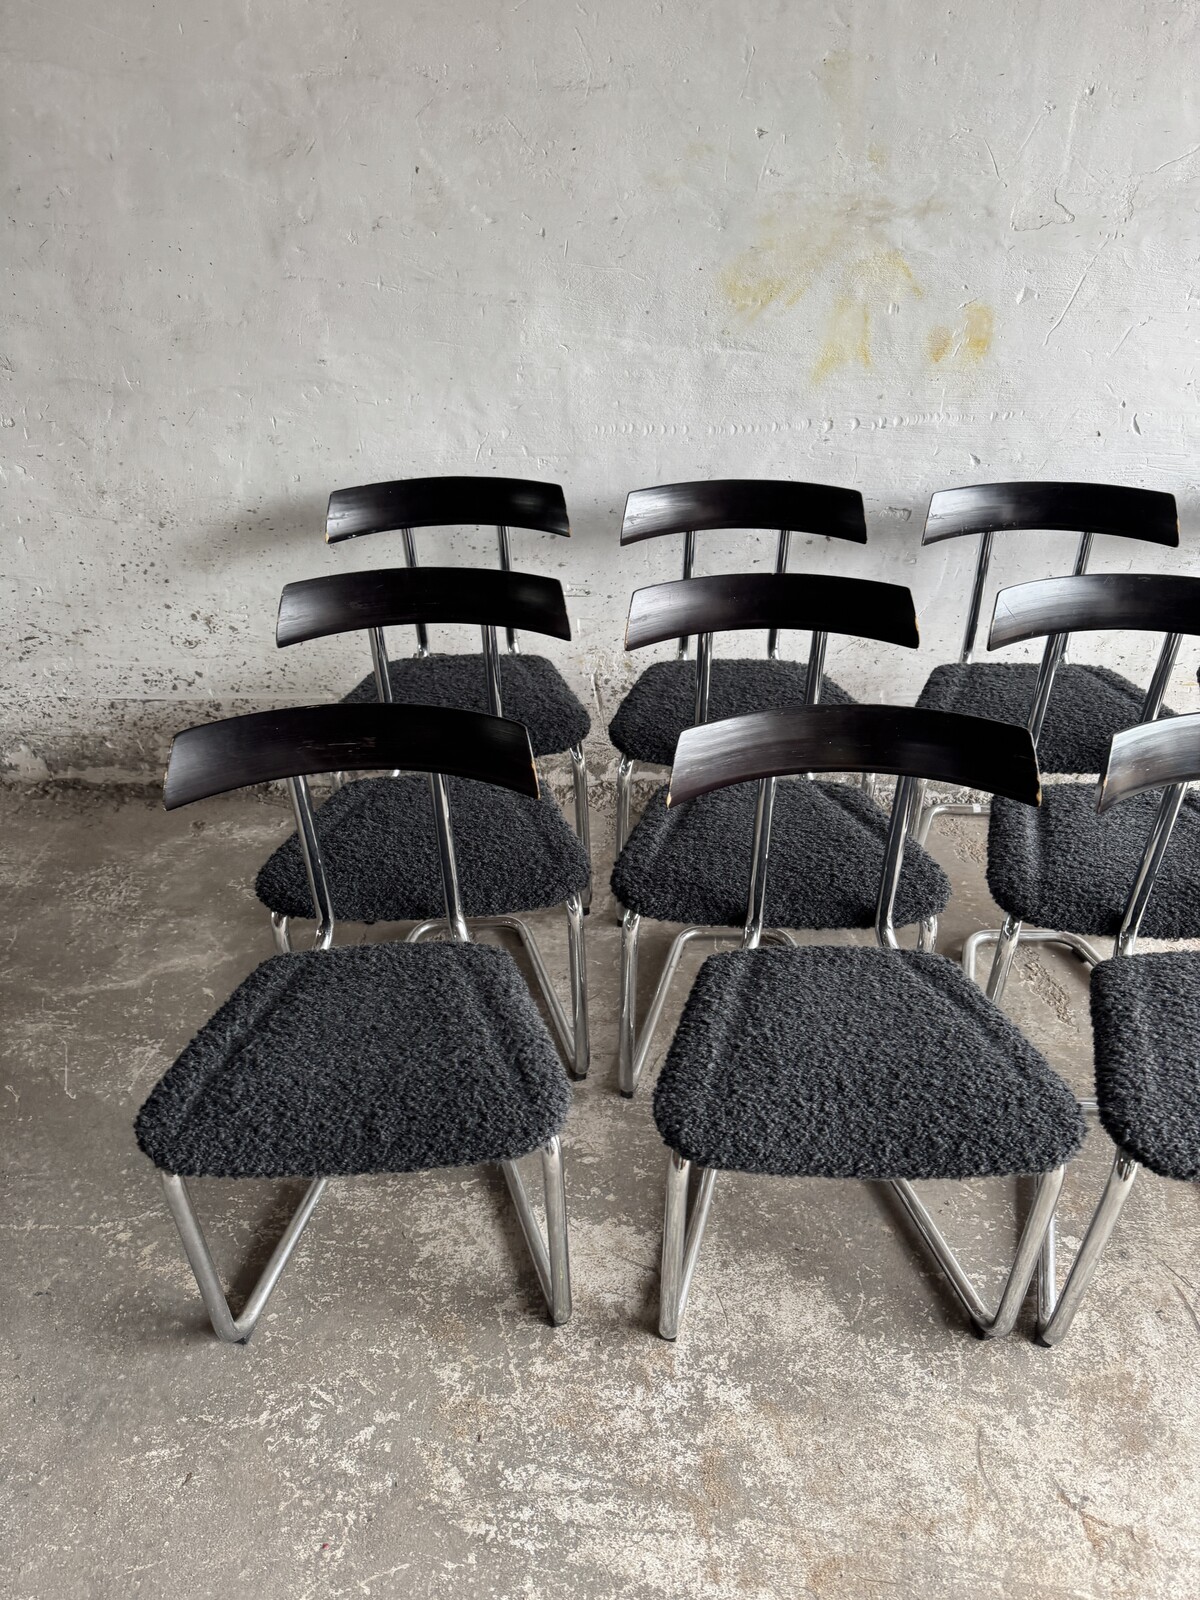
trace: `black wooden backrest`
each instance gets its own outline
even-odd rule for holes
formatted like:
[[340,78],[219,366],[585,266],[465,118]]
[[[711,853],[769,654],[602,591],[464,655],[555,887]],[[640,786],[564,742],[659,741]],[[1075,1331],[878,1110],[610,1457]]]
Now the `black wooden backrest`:
[[1179,540],[1177,507],[1172,494],[1119,485],[1033,481],[976,485],[936,492],[931,498],[921,543],[926,544],[969,535],[980,535],[979,545],[960,660],[968,663],[972,658],[995,534],[1000,532],[1030,530],[1076,532],[1079,538],[1073,570],[1075,576],[1085,573],[1095,535],[1101,533],[1175,547]]
[[528,734],[523,725],[482,713],[437,707],[366,704],[317,705],[266,711],[191,727],[174,736],[164,786],[164,805],[168,810],[221,793],[269,781],[340,771],[396,769],[458,775],[534,796],[540,792]]
[[1097,810],[1102,813],[1137,794],[1162,789],[1162,797],[1126,904],[1114,951],[1119,957],[1133,953],[1143,917],[1189,784],[1200,780],[1200,714],[1189,714],[1133,727],[1113,735],[1107,763],[1097,793]]
[[633,650],[687,634],[705,635],[719,632],[761,628],[855,635],[915,648],[920,643],[912,593],[905,586],[831,575],[775,574],[723,574],[662,583],[637,590],[631,600],[625,640],[626,649]]
[[785,529],[866,543],[866,527],[862,496],[858,491],[827,485],[777,480],[733,480],[687,482],[649,487],[628,493],[621,532],[622,545],[654,537],[720,529]]
[[472,624],[487,627],[513,627],[569,641],[571,632],[562,586],[557,579],[502,570],[429,567],[404,567],[336,574],[288,584],[281,593],[275,640],[280,647],[357,629],[369,630],[404,624]]
[[890,773],[898,777],[876,907],[876,936],[883,947],[898,948],[893,916],[906,842],[920,815],[922,779],[981,789],[1032,805],[1040,802],[1040,784],[1033,741],[1027,730],[980,718],[885,705],[811,706],[739,717],[687,729],[679,736],[666,804],[672,807],[729,785],[757,781],[758,791],[743,943],[748,949],[758,945],[763,925],[772,815],[778,778],[813,773]]
[[390,481],[339,489],[330,495],[327,514],[326,541],[331,543],[366,534],[434,526],[487,525],[523,528],[566,536],[571,532],[564,497],[560,485],[520,479],[464,476],[448,476]]
[[1040,735],[1054,680],[1071,634],[1085,631],[1120,630],[1162,632],[1165,638],[1139,714],[1140,722],[1152,722],[1159,716],[1183,635],[1200,633],[1200,577],[1125,573],[1081,575],[1044,580],[1007,588],[997,595],[988,642],[989,650],[1043,636],[1047,640],[1026,724],[1036,740]]

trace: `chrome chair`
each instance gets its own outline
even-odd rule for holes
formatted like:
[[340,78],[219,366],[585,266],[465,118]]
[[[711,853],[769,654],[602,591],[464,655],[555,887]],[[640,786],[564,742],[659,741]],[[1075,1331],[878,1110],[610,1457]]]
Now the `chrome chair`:
[[[583,1078],[589,1061],[584,903],[591,869],[583,842],[570,828],[553,798],[450,777],[447,784],[458,817],[458,854],[462,904],[472,928],[513,932],[522,942],[572,1075]],[[570,630],[561,583],[554,579],[503,571],[430,567],[346,573],[288,584],[281,595],[276,637],[279,647],[363,629],[369,636],[378,702],[393,701],[393,666],[387,656],[384,629],[390,626],[460,623],[481,628],[489,710],[494,717],[503,713],[497,629],[504,626],[569,640]],[[334,884],[331,908],[337,919],[361,923],[418,921],[408,936],[413,942],[444,929],[437,836],[428,786],[419,775],[396,773],[342,784],[315,813],[315,829]],[[314,911],[299,833],[278,848],[259,871],[255,892],[271,913],[278,949],[290,948],[290,920]],[[561,905],[566,908],[572,1015],[568,1019],[550,980],[535,936],[518,914]]]
[[[1200,715],[1186,715],[1116,733],[1094,804],[1100,815],[1119,805],[1135,808],[1145,844],[1125,901],[1113,958],[1097,964],[1090,979],[1097,1111],[1116,1148],[1111,1172],[1060,1294],[1057,1290],[1052,1229],[1043,1248],[1038,1339],[1045,1345],[1056,1345],[1067,1334],[1141,1166],[1167,1178],[1195,1183],[1200,1171],[1200,952],[1184,951],[1138,954],[1134,951],[1157,882],[1161,884],[1164,860],[1173,860],[1181,845],[1177,835],[1169,857],[1168,844],[1191,805],[1185,798],[1187,785],[1200,779]],[[1200,873],[1194,827],[1185,849],[1192,896],[1200,895]],[[1152,818],[1148,833],[1143,826],[1147,812]]]
[[[674,807],[731,785],[757,782],[759,821],[748,875],[757,907],[765,901],[773,806],[779,777],[810,772],[878,772],[898,776],[878,891],[875,924],[878,947],[760,948],[761,920],[751,920],[744,949],[708,957],[695,982],[654,1093],[655,1122],[669,1150],[663,1241],[659,1332],[669,1340],[679,1335],[719,1172],[848,1178],[886,1184],[896,1194],[978,1335],[995,1339],[1010,1333],[1036,1268],[1068,1162],[1083,1140],[1082,1111],[1068,1088],[1010,1021],[944,956],[899,948],[895,930],[896,902],[921,779],[962,784],[1036,806],[1040,787],[1032,741],[1025,730],[975,718],[877,705],[819,706],[734,719],[687,730],[679,738],[668,803]],[[1035,1175],[1037,1187],[997,1309],[990,1312],[912,1184],[917,1180],[1019,1175]]]
[[[612,889],[623,908],[618,1088],[631,1097],[648,1058],[672,980],[687,948],[735,943],[746,947],[762,938],[791,945],[790,929],[870,928],[874,921],[877,882],[886,844],[887,816],[870,797],[848,783],[797,782],[781,786],[773,800],[771,888],[764,901],[745,877],[761,822],[752,785],[723,788],[681,808],[669,809],[665,787],[654,794],[613,867]],[[845,634],[913,648],[919,644],[912,594],[902,586],[831,576],[745,574],[678,580],[638,590],[631,601],[625,648],[632,651],[686,633],[697,636],[695,724],[715,723],[711,690],[715,633],[767,627],[774,639],[785,629],[812,631],[807,674],[798,698],[815,705],[821,692],[829,633]],[[922,948],[933,948],[938,918],[951,888],[941,868],[915,843],[909,854],[896,908],[901,925],[920,923]],[[636,1032],[639,935],[643,918],[687,924],[672,943],[640,1036]]]
[[[328,705],[255,714],[187,729],[174,739],[163,793],[167,810],[234,789],[284,778],[294,808],[309,885],[322,921],[314,950],[277,955],[258,966],[202,1028],[154,1088],[136,1118],[137,1143],[160,1171],[166,1198],[217,1337],[232,1344],[247,1342],[330,1177],[488,1163],[501,1166],[554,1324],[566,1322],[571,1310],[566,1203],[560,1137],[572,1095],[551,1040],[511,956],[470,942],[458,883],[447,773],[536,798],[538,785],[528,734],[520,725],[476,713],[415,707]],[[393,943],[330,949],[334,911],[306,776],[345,766],[399,765],[428,774],[449,944]],[[237,1316],[226,1299],[187,1185],[190,1178],[307,1178],[309,1187]],[[548,1237],[542,1236],[516,1162],[541,1152]]]
[[[522,653],[516,628],[505,628],[505,651],[493,662],[478,654],[430,653],[428,625],[416,623],[416,656],[391,663],[393,698],[395,702],[488,709],[491,685],[498,679],[505,714],[528,727],[535,757],[567,753],[571,762],[576,830],[590,861],[588,778],[583,743],[591,725],[587,711],[548,658]],[[366,535],[389,531],[401,534],[406,566],[418,566],[415,528],[495,524],[501,571],[511,571],[510,528],[523,528],[561,536],[571,535],[566,506],[560,486],[522,479],[447,476],[370,484],[334,491],[328,503],[326,542],[331,544]],[[345,697],[349,703],[374,701],[378,696],[375,667]],[[590,904],[590,882],[584,893],[585,911]]]
[[[627,497],[621,534],[622,547],[656,537],[683,536],[682,578],[693,577],[697,531],[739,529],[778,529],[775,572],[786,573],[793,531],[865,543],[867,538],[862,496],[856,491],[825,485],[766,480],[717,480],[657,486],[633,491]],[[675,660],[651,664],[624,698],[609,725],[609,738],[619,752],[614,858],[620,854],[629,832],[631,791],[636,764],[670,767],[679,733],[692,723],[697,693],[697,665],[688,658],[689,638],[680,636]],[[709,693],[714,719],[804,702],[807,663],[781,660],[777,629],[768,632],[766,660],[740,657],[710,663]],[[849,703],[851,697],[833,681],[824,679],[820,697],[827,703]]]
[[[1171,494],[1120,485],[1052,482],[1014,482],[972,486],[941,491],[931,496],[922,545],[978,535],[979,544],[959,662],[936,666],[917,699],[918,708],[971,714],[1024,726],[1039,672],[1034,663],[979,662],[974,659],[980,618],[996,534],[1013,531],[1078,532],[1073,576],[1085,574],[1097,533],[1177,548],[1179,537],[1176,503]],[[1057,676],[1038,745],[1039,771],[1050,774],[1099,773],[1106,758],[1109,740],[1115,731],[1147,720],[1144,699],[1133,684],[1110,668],[1065,663]],[[987,806],[978,802],[922,804],[917,836],[923,841],[940,815],[987,815]]]
[[[977,930],[964,943],[963,961],[972,977],[981,945],[996,944],[987,986],[988,996],[999,1003],[1020,942],[1063,944],[1091,966],[1102,958],[1091,939],[1118,936],[1126,891],[1137,869],[1141,844],[1155,802],[1146,796],[1108,817],[1096,814],[1090,784],[1060,783],[1047,787],[1040,810],[1032,814],[1001,799],[992,806],[988,837],[988,886],[1005,916],[1003,928]],[[1130,574],[1092,575],[1045,580],[1000,591],[989,637],[989,649],[1034,638],[1047,638],[1026,722],[1039,750],[1047,705],[1051,702],[1067,637],[1072,633],[1103,630],[1148,631],[1165,635],[1141,710],[1147,724],[1159,717],[1183,636],[1200,634],[1200,578]],[[1150,913],[1147,936],[1168,939],[1200,937],[1200,879],[1193,878],[1189,863],[1200,858],[1200,808],[1188,803],[1178,823],[1189,844],[1175,853]]]

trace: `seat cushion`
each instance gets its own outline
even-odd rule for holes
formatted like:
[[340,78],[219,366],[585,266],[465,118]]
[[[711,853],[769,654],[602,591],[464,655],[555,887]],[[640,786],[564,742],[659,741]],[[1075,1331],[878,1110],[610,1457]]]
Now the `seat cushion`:
[[[778,783],[772,826],[765,913],[768,926],[810,929],[871,927],[874,922],[889,817],[858,788],[845,783],[797,780]],[[747,913],[757,784],[742,784],[705,795],[668,811],[665,787],[656,791],[613,868],[612,888],[622,906],[660,921],[740,926]],[[922,848],[909,843],[895,909],[900,927],[941,911],[949,899],[950,885],[941,868]]]
[[[1128,799],[1101,816],[1095,811],[1095,785],[1057,784],[1044,788],[1041,807],[1035,808],[999,798],[993,802],[989,827],[987,879],[993,898],[1007,914],[1040,927],[1115,938],[1161,798],[1161,791],[1150,791]],[[1142,933],[1147,938],[1180,939],[1200,937],[1200,800],[1188,799],[1182,808],[1142,923]]]
[[1185,1180],[1200,1179],[1200,952],[1166,952],[1135,955],[1107,961],[1094,968],[1091,990],[1097,1097],[1101,1121],[1115,1143],[1161,1176]]
[[[679,734],[695,722],[696,664],[694,660],[655,662],[643,672],[621,703],[608,728],[611,741],[624,756],[650,764],[672,765]],[[804,704],[807,669],[806,662],[715,658],[711,665],[709,721],[753,713],[785,709]],[[822,683],[822,699],[829,704],[850,704],[852,698],[828,677]]]
[[[336,919],[358,922],[417,920],[444,914],[444,904],[429,783],[423,774],[355,780],[335,792],[315,813],[316,829]],[[463,907],[467,916],[484,917],[556,906],[586,886],[589,868],[585,850],[552,799],[527,797],[471,780],[447,778],[451,820]],[[262,866],[254,886],[259,899],[272,911],[284,916],[311,917],[314,913],[297,836],[294,832]]]
[[136,1121],[137,1142],[157,1167],[186,1176],[291,1177],[406,1171],[515,1158],[538,1147],[563,1126],[572,1095],[554,1047],[513,959],[494,947],[432,943],[370,945],[276,956],[258,967],[203,1027],[151,1092]]
[[[561,753],[581,743],[591,728],[588,713],[548,658],[531,655],[500,653],[500,669],[503,715],[527,726],[535,756]],[[486,712],[490,709],[484,658],[479,652],[402,658],[390,662],[389,675],[395,702],[458,708]],[[345,703],[374,702],[377,696],[373,672],[360,681],[344,698]]]
[[665,1143],[703,1166],[757,1173],[871,1179],[961,1178],[1049,1171],[1073,1156],[1083,1138],[1083,1115],[1072,1093],[1019,1031],[949,959],[933,954],[823,946],[718,954],[703,963],[654,1092],[654,1116]]
[[[1118,673],[1102,667],[1068,664],[1057,671],[1038,747],[1039,770],[1052,774],[1099,774],[1106,766],[1112,734],[1140,722],[1144,692]],[[1027,724],[1039,668],[1033,663],[976,662],[947,664],[934,668],[917,701],[918,708],[974,715],[1022,726]]]

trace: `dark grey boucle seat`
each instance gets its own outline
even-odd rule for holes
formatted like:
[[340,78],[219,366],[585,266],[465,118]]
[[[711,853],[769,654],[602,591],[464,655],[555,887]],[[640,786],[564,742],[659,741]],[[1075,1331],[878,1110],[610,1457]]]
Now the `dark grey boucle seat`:
[[[1039,768],[1044,774],[1099,773],[1105,765],[1112,734],[1140,722],[1145,693],[1123,676],[1105,667],[1074,664],[1058,668],[1042,729],[1037,741]],[[917,708],[981,716],[1024,727],[1029,716],[1039,670],[1037,663],[972,662],[943,664],[933,670],[917,701]]]
[[[328,878],[336,918],[361,923],[418,920],[442,915],[444,903],[432,807],[424,775],[362,779],[338,789],[316,812],[316,830]],[[586,886],[589,873],[588,854],[552,799],[527,797],[485,783],[447,778],[463,907],[468,917],[487,917],[558,906]],[[314,913],[297,835],[293,833],[260,868],[255,887],[259,900],[279,916],[304,918]]]
[[[1059,784],[1046,787],[1038,810],[997,798],[993,803],[989,828],[987,879],[993,897],[1009,917],[1043,928],[1061,929],[1084,935],[1116,936],[1161,798],[1160,790],[1133,795],[1118,808],[1099,815],[1092,785]],[[1185,802],[1175,827],[1174,846],[1161,865],[1156,888],[1141,925],[1142,936],[1163,939],[1200,938],[1200,799]]]
[[703,963],[654,1093],[654,1116],[669,1147],[704,1167],[777,1175],[868,1179],[962,1178],[1049,1171],[1068,1160],[1080,1146],[1085,1125],[1076,1099],[1033,1046],[949,959],[905,951],[821,946],[718,954]]
[[[680,733],[696,721],[696,661],[675,660],[649,665],[626,695],[609,725],[609,739],[625,757],[648,764],[671,765]],[[712,659],[708,721],[758,712],[785,709],[805,703],[807,662],[760,659]],[[851,704],[853,699],[830,678],[823,679],[821,701],[827,704]]]
[[505,952],[486,946],[382,944],[281,955],[260,965],[203,1027],[156,1086],[136,1120],[137,1143],[157,1166],[176,1175],[245,1178],[398,1172],[514,1159],[537,1148],[563,1128],[572,1095],[558,1055],[515,963]]
[[[535,756],[558,754],[581,744],[590,729],[589,714],[550,661],[542,656],[500,653],[500,671],[504,716],[527,726]],[[481,653],[421,655],[389,661],[389,674],[394,702],[461,708],[486,712],[490,709],[484,659]],[[348,703],[374,702],[377,698],[374,674],[369,674],[343,698]]]
[[1117,1146],[1161,1176],[1182,1180],[1200,1180],[1200,952],[1167,952],[1131,955],[1102,963],[1093,970],[1091,1000],[1098,1108],[1103,1125]]
[[[862,791],[842,782],[781,781],[776,794],[771,839],[771,871],[766,892],[765,919],[771,927],[814,929],[863,928],[873,926],[889,818]],[[658,920],[721,926],[744,923],[758,787],[748,784],[715,791],[668,811],[666,786],[655,792],[611,874],[614,894],[629,911]],[[943,871],[923,849],[908,845],[895,913],[901,927],[942,912],[950,896],[950,884]]]

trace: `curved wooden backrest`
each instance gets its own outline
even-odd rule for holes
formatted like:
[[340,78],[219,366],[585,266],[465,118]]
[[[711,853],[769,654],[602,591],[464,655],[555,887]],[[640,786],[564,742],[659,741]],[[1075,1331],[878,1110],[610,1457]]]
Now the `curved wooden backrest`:
[[1145,574],[1091,574],[1041,580],[1004,589],[997,594],[988,643],[989,650],[1037,637],[1086,631],[1120,629],[1180,634],[1200,634],[1200,577]]
[[965,535],[1014,530],[1034,530],[1088,532],[1128,537],[1173,547],[1179,544],[1177,505],[1172,494],[1120,485],[1034,481],[975,485],[940,491],[931,496],[922,543],[927,544]]
[[625,644],[631,650],[684,635],[762,628],[828,632],[871,638],[915,648],[920,643],[912,593],[904,586],[838,576],[793,574],[728,574],[671,581],[636,590],[631,601]]
[[261,712],[189,728],[174,736],[164,786],[164,804],[167,810],[227,791],[267,781],[335,771],[404,770],[451,774],[487,782],[534,797],[540,792],[529,737],[523,724],[475,712],[417,705],[331,704]]
[[872,772],[924,778],[987,791],[1030,804],[1040,803],[1040,783],[1033,741],[1026,729],[978,717],[882,705],[814,706],[781,712],[759,713],[686,728],[678,739],[667,804],[676,804],[720,788],[757,779],[811,772]]
[[721,529],[782,529],[831,536],[865,544],[867,536],[862,496],[858,491],[827,485],[768,480],[714,480],[655,486],[632,491],[627,497],[621,535],[622,545],[650,538],[693,531]]
[[383,569],[330,575],[288,584],[281,593],[275,642],[282,647],[332,634],[421,622],[431,624],[459,623],[517,628],[567,640],[572,636],[561,583],[555,579],[503,570],[423,567]]
[[490,525],[519,527],[565,536],[571,532],[561,486],[524,479],[446,476],[369,484],[337,490],[330,496],[327,515],[326,542],[332,543],[356,536],[405,528],[445,525]]
[[1113,735],[1107,764],[1101,780],[1097,803],[1098,811],[1103,812],[1125,799],[1142,792],[1200,780],[1200,713],[1166,718],[1127,729]]

